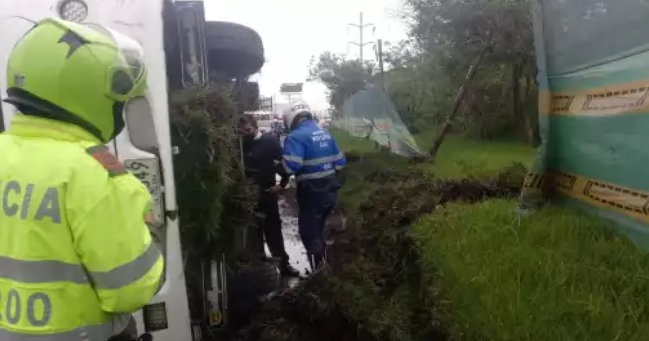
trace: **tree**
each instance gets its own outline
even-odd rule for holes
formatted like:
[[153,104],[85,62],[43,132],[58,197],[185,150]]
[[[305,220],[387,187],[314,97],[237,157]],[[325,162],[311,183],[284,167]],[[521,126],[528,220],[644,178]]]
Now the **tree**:
[[[483,139],[518,138],[533,144],[538,142],[536,63],[532,22],[532,1],[542,1],[545,18],[552,21],[544,27],[544,41],[549,72],[560,74],[577,70],[586,63],[595,64],[620,55],[621,51],[645,45],[649,2],[641,0],[511,0],[404,0],[403,18],[410,27],[409,38],[388,48],[385,53],[385,62],[388,67],[385,77],[386,88],[404,122],[413,132],[434,129],[444,122],[453,106],[453,98],[471,63],[483,49],[488,48],[475,79],[468,84],[459,115],[452,120],[452,131]],[[364,87],[372,79],[374,66],[326,52],[312,65],[311,75],[323,81],[331,91],[330,101],[337,109],[351,95]]]
[[311,80],[320,80],[329,90],[329,102],[336,110],[340,110],[345,100],[355,93],[363,89],[373,78],[375,65],[371,62],[367,62],[362,63],[358,60],[353,60],[347,59],[343,56],[329,52],[323,52],[317,59],[312,61],[309,72]]
[[[413,94],[419,98],[410,100],[408,105],[416,108],[415,116],[426,117],[432,125],[438,125],[448,115],[455,91],[459,86],[470,64],[482,50],[488,47],[490,51],[485,56],[475,80],[468,85],[461,113],[453,122],[453,129],[479,138],[495,138],[509,135],[522,136],[532,144],[537,140],[536,131],[535,61],[530,7],[528,0],[406,0],[406,9],[404,16],[410,26],[410,32],[418,57],[409,59],[412,63],[406,67],[415,71],[410,74],[420,79],[409,81],[421,89]],[[402,99],[395,98],[398,104]]]

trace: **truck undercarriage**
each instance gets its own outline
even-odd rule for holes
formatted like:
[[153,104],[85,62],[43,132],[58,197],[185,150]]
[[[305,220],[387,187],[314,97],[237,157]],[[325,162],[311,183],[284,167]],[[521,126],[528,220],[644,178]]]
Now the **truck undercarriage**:
[[[226,103],[217,108],[205,108],[213,122],[223,123],[227,118],[259,107],[259,85],[255,82],[249,82],[248,78],[259,71],[264,63],[264,50],[261,38],[255,31],[245,26],[233,23],[215,21],[205,22],[202,2],[188,2],[174,3],[165,0],[164,21],[165,49],[169,87],[172,94],[208,88],[217,92],[227,92],[235,106],[228,111]],[[250,249],[249,234],[242,236],[236,237],[239,249],[214,255],[208,258],[190,250],[193,246],[184,240],[185,270],[192,323],[192,332],[195,341],[208,339],[243,322],[259,302],[259,298],[279,289],[279,276],[275,264],[254,261],[250,263],[248,255],[241,257],[241,249]],[[172,142],[179,152],[174,161],[176,172],[182,172],[184,162],[196,163],[196,159],[187,160],[183,154],[197,155],[193,149],[210,148],[219,149],[219,145],[200,145],[205,140],[193,140],[194,136],[181,138],[183,128],[177,125],[182,113],[174,112],[172,103],[171,116]],[[193,217],[183,216],[183,195],[179,189],[179,209],[181,213],[181,232],[183,228],[183,222],[193,223]],[[180,179],[178,175],[176,187],[189,188],[196,185],[190,181]],[[202,200],[213,200],[208,192]],[[213,159],[198,164],[206,165]]]

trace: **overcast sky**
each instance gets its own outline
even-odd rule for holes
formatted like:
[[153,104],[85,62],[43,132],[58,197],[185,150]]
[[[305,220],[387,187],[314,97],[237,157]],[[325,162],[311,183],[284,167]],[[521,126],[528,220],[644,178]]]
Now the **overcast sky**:
[[[349,53],[349,57],[358,58],[358,47],[347,45],[349,41],[359,41],[359,31],[346,24],[359,22],[359,12],[363,10],[365,23],[373,23],[377,26],[374,33],[371,28],[365,30],[366,41],[374,41],[379,38],[388,41],[398,41],[406,36],[406,28],[396,14],[400,8],[401,0],[205,0],[207,19],[237,22],[255,29],[261,36],[264,43],[266,62],[258,78],[263,96],[278,95],[280,83],[303,82],[308,74],[308,67],[311,57],[327,50],[339,53]],[[327,106],[323,86],[315,84],[306,84],[303,97],[313,106],[319,109]],[[368,46],[364,52],[366,59],[374,58],[374,50]]]

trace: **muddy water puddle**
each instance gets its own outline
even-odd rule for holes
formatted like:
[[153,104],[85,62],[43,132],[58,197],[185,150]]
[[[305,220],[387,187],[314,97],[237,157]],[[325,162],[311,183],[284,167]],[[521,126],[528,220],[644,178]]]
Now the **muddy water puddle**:
[[[306,253],[299,234],[298,223],[298,206],[295,197],[295,184],[292,180],[285,193],[279,197],[279,209],[282,222],[282,226],[285,248],[290,260],[291,265],[299,271],[303,278],[309,274],[310,268]],[[344,230],[346,221],[345,216],[338,205],[328,218],[327,223],[326,230],[333,232]],[[328,238],[327,244],[330,248],[333,245],[333,235],[328,233],[332,238]],[[298,281],[289,281],[288,286],[293,286]],[[266,254],[270,256],[270,253],[266,245]]]
[[299,235],[298,226],[297,212],[295,208],[295,203],[288,202],[295,199],[289,192],[286,196],[282,196],[279,200],[280,216],[282,217],[284,241],[286,250],[290,258],[291,265],[300,271],[300,275],[306,275],[309,268],[307,256]]

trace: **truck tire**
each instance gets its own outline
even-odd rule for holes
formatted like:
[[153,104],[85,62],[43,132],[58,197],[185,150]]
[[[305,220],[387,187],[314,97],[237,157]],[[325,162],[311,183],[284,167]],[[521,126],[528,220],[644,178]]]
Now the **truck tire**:
[[259,72],[264,63],[264,49],[261,37],[257,32],[246,26],[230,22],[212,21],[208,21],[205,26],[206,42],[206,47],[208,51],[209,66],[211,70],[222,73],[235,77],[245,77]]
[[247,323],[260,305],[260,299],[264,296],[280,289],[280,277],[276,265],[272,262],[267,262],[253,265],[236,273],[231,275],[228,282],[228,294],[229,320],[233,328]]

